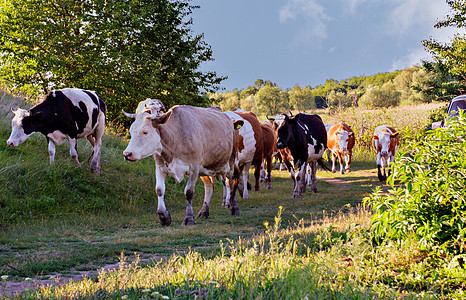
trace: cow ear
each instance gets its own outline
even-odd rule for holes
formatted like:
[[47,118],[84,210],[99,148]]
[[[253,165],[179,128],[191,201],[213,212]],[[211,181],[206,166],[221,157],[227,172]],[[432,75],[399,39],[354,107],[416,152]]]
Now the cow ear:
[[156,115],[150,115],[145,118],[147,118],[152,120],[152,123],[153,127],[157,127],[159,125],[166,123],[169,119],[173,111],[168,111],[168,112],[158,116]]
[[380,138],[376,135],[372,135],[372,138],[376,140],[377,140]]
[[136,114],[130,114],[126,112],[122,109],[123,116],[124,114],[126,117],[135,118],[136,116]]
[[235,120],[237,121],[233,121],[234,127],[235,130],[239,130],[244,124],[244,121],[242,120]]
[[354,136],[354,132],[350,132],[348,136]]
[[399,134],[399,132],[396,132],[392,134],[391,133],[390,137],[393,138],[397,137]]

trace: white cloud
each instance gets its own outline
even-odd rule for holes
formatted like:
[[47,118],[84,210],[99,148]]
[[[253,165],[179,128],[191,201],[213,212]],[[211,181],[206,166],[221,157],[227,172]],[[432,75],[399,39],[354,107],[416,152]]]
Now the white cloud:
[[417,48],[419,49],[414,49],[410,50],[408,54],[400,59],[395,60],[392,64],[391,69],[391,71],[401,70],[405,68],[411,67],[414,65],[421,65],[421,61],[423,60],[427,60],[431,57],[429,53],[428,53],[422,48]]
[[287,23],[291,21],[302,23],[302,25],[295,37],[295,43],[302,44],[311,41],[320,41],[327,38],[327,22],[331,19],[326,13],[322,5],[318,4],[318,0],[288,0],[285,4],[279,11],[279,19],[281,23]]

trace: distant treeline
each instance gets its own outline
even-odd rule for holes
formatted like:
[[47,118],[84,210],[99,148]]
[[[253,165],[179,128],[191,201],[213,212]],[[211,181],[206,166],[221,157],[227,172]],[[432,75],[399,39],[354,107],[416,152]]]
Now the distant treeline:
[[415,66],[404,70],[367,76],[354,77],[339,81],[332,79],[328,79],[325,84],[314,87],[308,86],[302,87],[297,85],[291,89],[282,90],[273,82],[260,79],[246,89],[220,93],[213,93],[207,94],[213,103],[219,106],[224,110],[231,110],[242,109],[263,115],[267,114],[272,115],[290,110],[306,111],[310,109],[332,107],[332,108],[359,107],[366,109],[415,104],[431,102],[431,98],[421,93],[429,76],[422,67]]

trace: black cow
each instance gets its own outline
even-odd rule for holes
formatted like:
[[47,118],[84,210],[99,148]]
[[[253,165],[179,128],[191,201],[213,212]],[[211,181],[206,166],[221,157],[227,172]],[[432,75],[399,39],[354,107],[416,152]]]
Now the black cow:
[[102,138],[104,133],[106,106],[102,99],[98,96],[96,92],[72,88],[67,88],[50,92],[42,102],[32,107],[29,111],[19,108],[13,112],[15,116],[12,121],[12,131],[7,143],[10,147],[15,147],[22,143],[34,132],[39,132],[43,134],[47,137],[50,160],[50,164],[53,164],[55,153],[55,145],[60,144],[67,138],[70,145],[70,155],[80,167],[76,146],[77,146],[77,139],[86,137],[93,147],[93,158],[91,164],[91,171],[100,175],[101,170],[100,161]]
[[287,147],[290,151],[293,158],[294,166],[297,170],[296,174],[293,169],[289,170],[294,182],[294,187],[293,198],[299,198],[306,189],[305,173],[307,164],[309,164],[311,169],[311,188],[313,192],[317,192],[316,172],[317,164],[321,165],[324,169],[329,170],[322,160],[322,156],[325,151],[327,143],[327,133],[324,124],[318,115],[310,115],[300,113],[294,116],[289,117],[284,113],[285,118],[277,130],[278,134],[277,149],[283,149]]

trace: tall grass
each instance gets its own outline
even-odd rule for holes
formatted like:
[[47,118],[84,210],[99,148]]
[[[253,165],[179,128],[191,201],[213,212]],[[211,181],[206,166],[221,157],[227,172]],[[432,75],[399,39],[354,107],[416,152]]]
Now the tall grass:
[[[184,255],[174,255],[166,261],[154,261],[151,266],[141,266],[137,257],[132,263],[126,263],[125,256],[121,258],[119,271],[101,272],[95,282],[89,279],[61,286],[41,288],[32,294],[33,298],[93,299],[100,298],[125,299],[159,299],[163,296],[168,299],[233,299],[372,299],[376,298],[397,299],[440,299],[463,295],[461,290],[453,291],[440,279],[432,280],[425,275],[426,270],[431,266],[419,260],[420,254],[417,249],[408,248],[393,252],[389,256],[373,247],[363,230],[367,224],[368,214],[362,210],[332,218],[326,218],[310,226],[305,227],[300,224],[281,230],[281,213],[280,209],[272,225],[265,224],[266,230],[263,235],[247,242],[220,241],[221,252],[209,260],[195,251],[191,251]],[[403,269],[407,261],[415,272]]]

